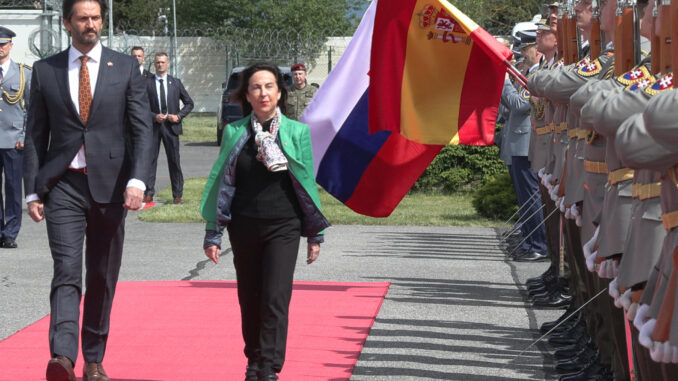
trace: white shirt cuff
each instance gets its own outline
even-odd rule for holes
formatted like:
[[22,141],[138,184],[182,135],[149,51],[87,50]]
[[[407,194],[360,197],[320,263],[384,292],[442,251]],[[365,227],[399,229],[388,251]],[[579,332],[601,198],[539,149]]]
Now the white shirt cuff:
[[146,189],[144,182],[138,179],[133,178],[129,180],[127,184],[127,187],[134,187],[140,189],[141,191],[145,191]]
[[25,200],[27,204],[34,201],[40,201],[40,199],[37,194],[38,193],[33,193],[26,196]]

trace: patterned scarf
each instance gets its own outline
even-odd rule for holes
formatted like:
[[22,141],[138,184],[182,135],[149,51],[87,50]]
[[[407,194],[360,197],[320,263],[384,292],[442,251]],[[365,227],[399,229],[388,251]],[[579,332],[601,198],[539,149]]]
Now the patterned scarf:
[[276,108],[276,114],[271,122],[269,131],[264,131],[262,126],[256,115],[252,111],[251,118],[251,123],[253,131],[255,135],[255,140],[258,150],[256,158],[265,165],[268,170],[272,172],[283,171],[288,169],[287,160],[277,143],[275,142],[281,121],[281,112],[279,108]]

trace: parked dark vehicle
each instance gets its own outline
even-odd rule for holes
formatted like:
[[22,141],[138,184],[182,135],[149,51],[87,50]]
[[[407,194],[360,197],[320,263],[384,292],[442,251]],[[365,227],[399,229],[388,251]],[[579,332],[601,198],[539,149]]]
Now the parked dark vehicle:
[[[240,73],[246,68],[244,67],[237,67],[232,70],[227,82],[222,83],[223,92],[221,98],[220,106],[217,112],[217,145],[221,144],[223,128],[229,123],[241,119],[243,116],[240,104],[236,102],[231,103],[231,93],[236,90],[239,84]],[[292,77],[290,67],[279,67],[283,74],[285,83],[289,87],[293,85]]]

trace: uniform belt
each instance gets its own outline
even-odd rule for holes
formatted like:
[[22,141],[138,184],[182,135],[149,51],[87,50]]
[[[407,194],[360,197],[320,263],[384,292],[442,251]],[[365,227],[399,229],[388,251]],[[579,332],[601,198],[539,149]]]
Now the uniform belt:
[[637,198],[641,200],[644,200],[659,197],[661,189],[661,182],[655,182],[657,183],[643,184],[633,184],[632,188],[632,192],[633,198]]
[[572,138],[576,138],[579,130],[578,128],[573,128],[568,130],[567,136],[572,139]]
[[587,137],[588,131],[584,129],[578,129],[577,134],[577,138],[581,140],[585,139]]
[[669,231],[678,226],[678,211],[675,211],[663,214],[662,213],[662,218],[663,224],[666,230]]
[[607,174],[608,172],[606,162],[599,162],[589,161],[585,160],[585,168],[586,172],[592,173],[603,174]]
[[621,182],[633,179],[634,174],[634,170],[627,168],[623,168],[610,172],[608,175],[608,181],[610,185],[614,185]]
[[564,123],[560,123],[556,128],[555,126],[555,131],[556,133],[560,133],[566,130],[567,130],[567,124],[563,122]]
[[550,124],[543,127],[537,128],[535,128],[535,133],[536,131],[537,135],[542,135],[550,133],[554,127]]

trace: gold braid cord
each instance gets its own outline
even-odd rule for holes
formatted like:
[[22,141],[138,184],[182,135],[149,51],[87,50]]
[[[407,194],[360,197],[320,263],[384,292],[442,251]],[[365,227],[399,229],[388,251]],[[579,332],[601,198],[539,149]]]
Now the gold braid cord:
[[[25,81],[24,64],[19,62],[20,78],[20,87],[18,91],[13,95],[3,90],[2,92],[7,103],[14,105],[24,98],[23,97],[25,86]],[[24,108],[24,105],[22,101],[21,107]]]

